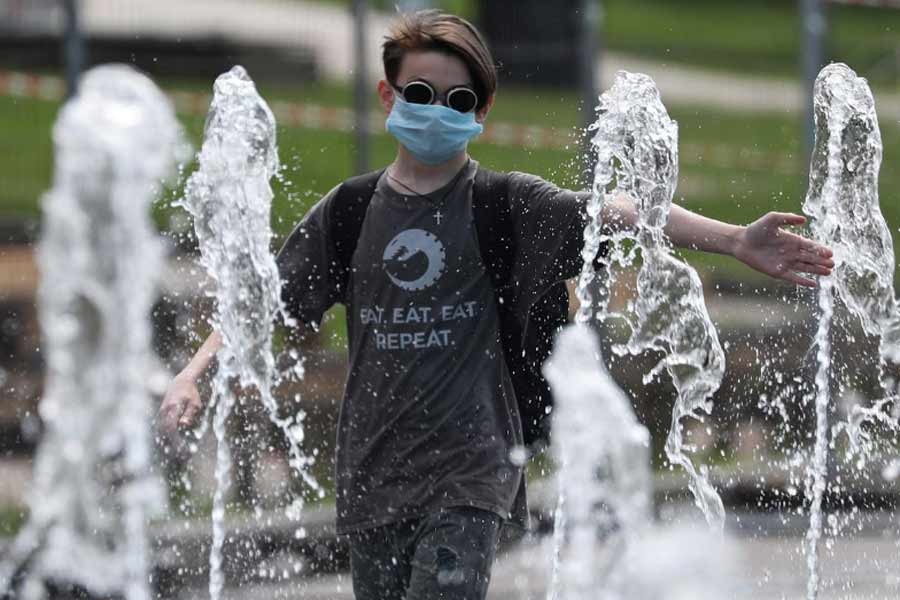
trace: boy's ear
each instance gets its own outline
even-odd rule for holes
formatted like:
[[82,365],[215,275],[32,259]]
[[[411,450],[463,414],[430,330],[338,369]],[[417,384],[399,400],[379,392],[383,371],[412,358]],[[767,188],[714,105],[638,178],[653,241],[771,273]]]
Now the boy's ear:
[[493,105],[495,98],[495,94],[490,95],[485,104],[481,109],[477,111],[476,116],[476,120],[478,123],[482,123],[486,120],[487,116]]
[[380,101],[386,113],[390,113],[394,104],[395,92],[392,86],[385,80],[379,80],[377,89]]

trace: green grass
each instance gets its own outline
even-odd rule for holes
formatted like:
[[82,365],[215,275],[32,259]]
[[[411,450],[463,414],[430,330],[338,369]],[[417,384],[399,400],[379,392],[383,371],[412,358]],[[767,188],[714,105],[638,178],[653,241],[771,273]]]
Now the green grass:
[[[797,2],[793,0],[744,0],[740,2],[714,0],[606,0],[605,7],[604,41],[610,49],[679,62],[734,71],[791,76],[799,73],[802,38],[802,25]],[[892,65],[883,59],[894,55],[900,43],[900,11],[867,7],[830,6],[827,11],[829,26],[827,53],[828,59],[846,62],[879,84],[897,84],[899,80],[896,60]]]
[[[681,162],[680,183],[675,201],[704,215],[736,223],[747,223],[770,210],[800,211],[804,186],[800,119],[793,115],[736,113],[674,106],[669,110],[680,126]],[[0,214],[36,217],[40,194],[49,187],[52,169],[50,131],[58,106],[53,102],[0,98],[0,149],[7,158],[0,166]],[[285,178],[274,184],[273,227],[278,237],[285,236],[310,206],[336,184],[352,174],[352,134],[280,126],[278,136]],[[555,126],[573,131],[581,119],[573,93],[559,90],[503,88],[491,120]],[[552,149],[532,150],[475,143],[471,148],[473,156],[492,169],[529,171],[569,187],[576,185],[579,168],[578,152]],[[333,83],[319,86],[260,86],[266,98],[349,106],[352,96],[347,88]],[[900,171],[885,167],[881,174],[882,209],[893,232],[900,224],[900,208],[891,200],[900,193]],[[721,269],[737,277],[748,277],[751,273],[730,259],[691,253],[690,262]],[[373,138],[371,164],[373,168],[389,163],[395,153],[395,142],[385,134]],[[886,166],[900,158],[900,130],[894,123],[882,123]],[[197,148],[201,139],[203,120],[200,116],[179,115],[190,139]],[[173,211],[169,203],[179,194],[176,189],[157,204],[157,219],[164,230]],[[178,89],[208,90],[208,82],[178,82]]]
[[[572,91],[543,87],[529,87],[525,89],[514,86],[501,86],[498,92],[497,101],[491,113],[491,119],[518,123],[568,127],[582,122],[583,116],[578,107],[578,98]],[[278,101],[299,102],[349,108],[353,106],[352,88],[345,83],[324,80],[312,84],[263,82],[258,84],[259,91],[270,102]],[[212,81],[171,77],[158,79],[157,84],[166,89],[203,93],[209,95],[212,91]],[[369,106],[373,112],[383,111],[374,88],[371,90]]]
[[32,215],[36,213],[40,195],[48,189],[52,171],[52,152],[51,129],[58,107],[56,103],[0,97],[0,153],[4,158],[0,163],[0,216],[9,214]]
[[21,528],[25,523],[28,517],[28,509],[19,506],[5,505],[0,507],[0,538],[7,538],[16,535]]
[[[765,75],[797,76],[800,70],[802,35],[802,25],[798,1],[790,0],[601,0],[602,20],[600,38],[605,48],[646,57],[709,68]],[[827,7],[828,33],[825,58],[848,63],[876,86],[900,86],[900,60],[894,57],[900,44],[900,10],[860,6],[835,6]],[[478,2],[474,0],[441,0],[431,5],[478,21]],[[373,2],[375,8],[391,11],[394,4],[387,0]],[[333,4],[349,6],[349,0],[321,0]]]

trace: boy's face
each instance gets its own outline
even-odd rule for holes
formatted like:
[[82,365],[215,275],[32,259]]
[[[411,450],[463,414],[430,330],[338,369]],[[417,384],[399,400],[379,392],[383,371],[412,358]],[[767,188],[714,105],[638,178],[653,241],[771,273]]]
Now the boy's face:
[[[444,95],[451,87],[464,86],[474,89],[473,81],[464,62],[458,57],[440,52],[431,51],[409,52],[403,57],[395,84],[400,90],[409,82],[420,79],[429,82],[434,88],[438,95]],[[378,94],[385,110],[388,114],[393,106],[395,94],[400,94],[385,80],[381,80],[378,85]],[[490,97],[484,107],[475,114],[477,122],[483,122],[487,115],[493,102],[493,97]]]

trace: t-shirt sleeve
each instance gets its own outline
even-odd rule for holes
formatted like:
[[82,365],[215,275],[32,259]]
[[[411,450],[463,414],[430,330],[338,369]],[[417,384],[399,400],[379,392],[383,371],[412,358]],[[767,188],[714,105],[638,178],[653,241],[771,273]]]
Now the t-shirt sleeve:
[[584,207],[590,196],[590,192],[579,192],[561,188],[535,175],[514,172],[509,174],[511,213],[516,240],[516,254],[513,264],[513,278],[522,304],[526,310],[553,284],[577,276],[582,267],[583,234],[587,219]]
[[335,187],[309,211],[288,237],[277,254],[276,261],[282,282],[282,300],[290,316],[307,325],[318,326],[325,312],[336,303],[343,301],[337,266],[337,259],[334,242],[330,234],[329,213],[328,209],[336,194]]

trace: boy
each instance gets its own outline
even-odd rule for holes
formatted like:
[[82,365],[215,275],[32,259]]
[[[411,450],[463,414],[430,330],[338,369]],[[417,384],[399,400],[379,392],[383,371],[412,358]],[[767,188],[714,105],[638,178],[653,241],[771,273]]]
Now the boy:
[[[513,305],[528,310],[550,286],[578,274],[586,194],[562,190],[537,177],[521,173],[490,174],[467,155],[467,142],[479,133],[493,103],[497,82],[493,59],[479,32],[465,20],[435,10],[398,17],[383,45],[384,79],[378,83],[378,95],[387,115],[386,128],[399,141],[397,157],[382,173],[366,179],[374,186],[361,193],[359,179],[331,191],[304,218],[278,253],[286,307],[301,322],[314,325],[336,301],[348,306],[349,370],[337,433],[337,528],[350,542],[354,592],[358,600],[460,598],[485,598],[499,529],[503,522],[525,523],[521,421],[500,336],[500,312],[484,247],[491,245],[477,229],[484,217],[476,214],[498,181],[504,186],[511,229]],[[804,273],[828,275],[833,264],[828,250],[779,228],[804,223],[802,216],[771,213],[746,227],[725,224],[673,206],[666,231],[676,245],[731,255],[759,271],[802,285],[815,285]],[[202,406],[195,384],[222,342],[214,332],[169,388],[160,412],[168,429],[191,425]],[[610,228],[634,226],[635,214],[626,198],[607,202],[602,220]],[[346,237],[354,204],[365,205],[357,235]],[[356,244],[348,265],[341,266],[347,243]]]

